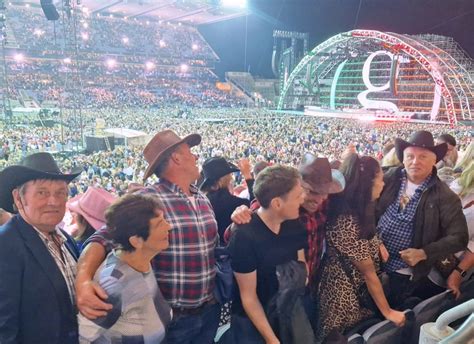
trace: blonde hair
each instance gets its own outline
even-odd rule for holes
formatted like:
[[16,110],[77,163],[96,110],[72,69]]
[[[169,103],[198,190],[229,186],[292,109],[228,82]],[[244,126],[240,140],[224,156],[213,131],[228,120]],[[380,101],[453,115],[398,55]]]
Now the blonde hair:
[[474,158],[474,142],[471,142],[466,149],[463,154],[462,159],[460,159],[454,168],[455,170],[458,169],[462,170],[466,169],[470,162],[472,162]]
[[470,193],[474,188],[474,162],[472,159],[471,161],[463,171],[461,175],[458,180],[458,183],[461,188],[459,195],[461,198]]
[[222,177],[204,191],[208,191],[206,192],[216,191],[222,189],[228,189],[230,184],[232,180],[232,173],[230,173]]

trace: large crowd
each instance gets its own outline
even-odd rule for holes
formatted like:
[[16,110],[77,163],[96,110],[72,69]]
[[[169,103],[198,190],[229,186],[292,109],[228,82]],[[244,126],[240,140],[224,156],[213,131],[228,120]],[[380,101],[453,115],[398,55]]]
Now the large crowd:
[[[361,334],[372,324],[385,321],[391,326],[384,341],[417,344],[420,325],[408,315],[421,302],[435,297],[439,312],[473,297],[474,267],[474,132],[472,126],[369,121],[321,117],[244,107],[242,99],[218,89],[210,65],[218,59],[195,28],[165,23],[97,16],[84,12],[79,15],[80,36],[78,61],[64,61],[65,35],[46,22],[36,9],[11,5],[8,11],[9,23],[26,58],[8,62],[9,96],[20,103],[28,98],[31,106],[49,104],[55,111],[34,125],[35,117],[22,116],[0,122],[0,343],[77,343],[290,344],[346,343],[352,334]],[[101,137],[103,128],[124,128],[144,132],[147,144],[117,141],[96,151],[83,142],[83,134]],[[81,93],[69,89],[65,81],[77,71],[82,80]],[[156,64],[144,65],[152,55]],[[114,55],[114,64],[104,59]]]

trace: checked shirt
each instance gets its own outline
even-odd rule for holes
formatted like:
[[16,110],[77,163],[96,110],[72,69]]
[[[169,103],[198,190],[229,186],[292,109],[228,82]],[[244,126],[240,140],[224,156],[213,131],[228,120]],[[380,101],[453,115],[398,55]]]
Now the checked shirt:
[[[215,271],[215,262],[214,251],[217,241],[217,223],[210,203],[207,197],[198,191],[195,186],[191,186],[191,193],[193,194],[196,207],[184,192],[176,185],[162,179],[155,185],[142,189],[137,192],[156,195],[164,205],[165,209],[164,216],[172,228],[169,234],[169,248],[161,252],[152,260],[152,264],[157,282],[164,297],[173,308],[196,308],[213,298]],[[113,246],[106,229],[104,228],[90,237],[88,242],[98,242],[110,250]]]

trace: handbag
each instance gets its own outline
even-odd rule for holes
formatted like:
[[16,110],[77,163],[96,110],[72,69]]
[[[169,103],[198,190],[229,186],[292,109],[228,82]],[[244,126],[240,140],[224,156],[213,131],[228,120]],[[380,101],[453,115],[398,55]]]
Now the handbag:
[[461,261],[453,254],[446,256],[442,259],[437,260],[434,264],[434,266],[438,271],[444,279],[447,279],[454,270],[459,263]]
[[234,292],[234,280],[233,271],[231,265],[231,258],[230,253],[226,247],[219,246],[215,248],[215,266],[216,270],[215,285],[214,294],[216,299],[220,304],[224,304],[228,302],[232,301]]

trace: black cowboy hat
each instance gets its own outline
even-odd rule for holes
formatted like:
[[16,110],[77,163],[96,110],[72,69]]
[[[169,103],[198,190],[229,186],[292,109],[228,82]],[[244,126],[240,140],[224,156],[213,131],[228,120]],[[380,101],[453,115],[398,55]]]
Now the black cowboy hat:
[[0,208],[12,213],[15,212],[13,206],[13,198],[12,191],[19,186],[29,181],[41,179],[56,180],[63,180],[69,183],[82,172],[82,168],[78,167],[70,174],[63,174],[60,170],[56,162],[51,154],[42,152],[29,155],[22,160],[19,165],[14,165],[7,167],[0,172]]
[[400,162],[403,162],[403,151],[408,147],[417,147],[421,148],[426,149],[432,152],[436,155],[436,162],[442,160],[446,154],[448,148],[446,143],[444,143],[437,145],[434,144],[434,140],[432,135],[430,132],[421,130],[416,132],[411,135],[408,141],[403,140],[398,138],[395,141],[395,147],[397,156]]
[[237,172],[241,170],[235,165],[226,161],[226,159],[222,157],[213,157],[208,159],[203,163],[202,170],[202,174],[203,178],[201,183],[199,184],[200,189],[207,187],[217,181],[222,177],[230,173]]

